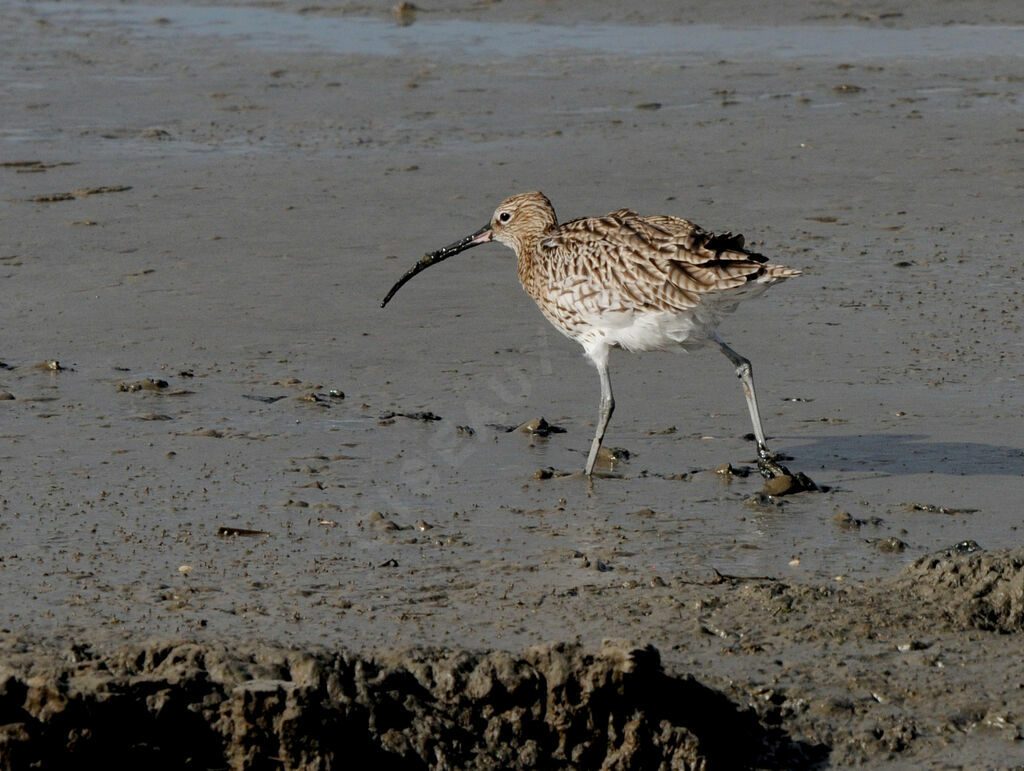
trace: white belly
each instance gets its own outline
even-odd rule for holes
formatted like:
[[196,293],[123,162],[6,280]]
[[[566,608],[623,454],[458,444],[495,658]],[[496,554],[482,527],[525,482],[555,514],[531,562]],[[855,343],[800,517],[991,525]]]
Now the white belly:
[[691,350],[705,345],[718,323],[718,318],[695,309],[686,312],[650,311],[619,311],[607,312],[584,319],[584,323],[573,336],[586,348],[601,344],[611,347],[619,347],[628,351]]
[[703,294],[697,306],[684,310],[662,310],[630,307],[612,297],[593,296],[585,303],[568,296],[559,297],[562,302],[538,303],[546,316],[558,329],[589,351],[597,347],[618,347],[630,351],[673,351],[697,349],[707,344],[712,338],[722,318],[734,310],[740,301],[761,293],[768,287],[753,282],[737,289]]

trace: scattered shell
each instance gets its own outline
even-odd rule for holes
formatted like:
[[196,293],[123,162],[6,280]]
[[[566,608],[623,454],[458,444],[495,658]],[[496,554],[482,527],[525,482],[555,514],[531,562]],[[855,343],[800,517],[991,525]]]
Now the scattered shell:
[[628,449],[616,447],[603,447],[598,451],[597,462],[613,465],[619,462],[627,461],[631,458],[631,453]]
[[728,480],[734,477],[745,478],[749,476],[751,471],[749,467],[743,466],[736,468],[727,462],[715,468],[713,472]]
[[565,433],[565,429],[548,423],[544,417],[538,417],[521,424],[513,429],[533,436],[546,437],[553,433]]
[[780,507],[784,505],[783,501],[774,496],[769,495],[763,492],[758,492],[743,500],[743,505],[748,508],[757,509],[768,509]]
[[181,435],[188,436],[201,437],[220,438],[224,438],[224,431],[199,427],[189,432],[184,433]]
[[253,394],[242,394],[242,398],[246,398],[255,401],[268,404],[274,403],[287,397],[283,396],[264,396]]
[[75,196],[70,193],[56,193],[58,194],[40,195],[35,196],[30,199],[33,202],[40,202],[44,203],[65,201],[69,200],[73,200]]
[[309,391],[295,398],[296,400],[314,404],[329,408],[331,406],[329,397],[315,392],[316,391]]
[[911,651],[924,650],[929,648],[932,644],[917,640],[911,640],[911,641],[899,644],[896,645],[898,652],[907,652]]
[[409,419],[427,422],[443,420],[440,416],[428,411],[420,411],[407,413],[403,413],[388,411],[378,416],[378,423],[393,422],[394,417],[404,417]]
[[117,192],[121,192],[131,190],[131,186],[121,185],[113,186],[102,186],[74,189],[71,194],[75,197],[85,197],[93,195]]
[[193,572],[194,570],[193,566],[185,564],[181,565],[178,569],[179,573],[187,574]]
[[117,392],[134,392],[142,390],[153,391],[159,391],[168,387],[168,382],[161,379],[145,378],[141,380],[131,382],[125,381],[117,384]]
[[359,527],[366,527],[381,532],[390,532],[397,531],[401,529],[396,523],[386,518],[384,514],[375,510],[368,515],[366,519],[359,522]]
[[[73,162],[63,161],[51,163],[46,163],[36,160],[28,161],[10,161],[0,162],[0,168],[7,168],[24,169],[30,171],[43,171],[52,168],[75,165],[79,162]],[[32,105],[27,105],[27,107],[32,107]]]
[[158,128],[148,128],[140,132],[139,136],[142,138],[162,140],[169,140],[173,138],[172,134],[166,130]]
[[909,513],[914,512],[938,513],[947,515],[968,514],[976,513],[979,509],[969,508],[955,508],[935,505],[931,504],[905,503],[900,506],[901,511]]
[[855,518],[848,512],[844,511],[840,511],[832,517],[832,522],[844,530],[857,530],[862,526],[863,522],[860,520]]
[[902,553],[907,547],[906,543],[894,536],[891,536],[880,541],[876,545],[879,550],[886,553]]
[[227,526],[219,526],[217,530],[217,535],[222,537],[229,536],[255,536],[270,535],[267,531],[247,529]]
[[982,548],[976,541],[968,539],[957,543],[950,547],[944,552],[948,555],[954,554],[961,555],[965,555],[984,550]]

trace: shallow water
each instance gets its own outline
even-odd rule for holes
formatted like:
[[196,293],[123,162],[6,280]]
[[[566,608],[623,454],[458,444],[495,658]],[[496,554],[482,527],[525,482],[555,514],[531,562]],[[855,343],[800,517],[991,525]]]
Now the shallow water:
[[221,37],[242,45],[277,51],[319,50],[342,55],[453,57],[460,60],[487,57],[511,57],[583,55],[677,59],[714,59],[813,58],[844,61],[862,61],[880,58],[951,58],[1024,57],[1024,27],[957,25],[903,29],[878,27],[802,25],[749,27],[706,24],[682,25],[657,24],[639,25],[579,23],[567,26],[505,22],[493,23],[455,19],[431,20],[428,14],[407,27],[395,23],[393,19],[292,13],[245,6],[148,5],[77,3],[73,6],[35,6],[35,11],[84,24],[115,24],[128,26],[136,36],[170,39],[180,35]]

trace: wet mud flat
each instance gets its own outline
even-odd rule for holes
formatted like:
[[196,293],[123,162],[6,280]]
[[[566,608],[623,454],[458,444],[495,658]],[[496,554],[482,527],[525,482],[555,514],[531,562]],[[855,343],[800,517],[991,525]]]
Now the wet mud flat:
[[[1021,178],[1021,11],[1018,3],[876,3],[683,4],[631,3],[628,20],[606,3],[500,3],[394,11],[393,4],[11,2],[0,7],[0,283],[0,759],[12,768],[61,764],[61,755],[177,767],[332,767],[352,749],[407,767],[852,767],[1016,767],[1021,753],[1020,501],[1024,498]],[[770,445],[824,490],[774,496],[757,476],[741,389],[719,353],[612,358],[617,408],[606,442],[617,453],[590,487],[581,477],[599,398],[593,368],[543,320],[518,286],[509,256],[485,246],[420,276],[383,312],[379,301],[412,259],[482,225],[500,199],[533,188],[550,195],[562,220],[628,206],[738,232],[773,260],[804,271],[724,322],[721,335],[753,362]]]
[[366,651],[163,640],[103,650],[82,639],[61,650],[7,636],[0,666],[0,754],[6,768],[48,767],[54,764],[96,762],[115,766],[145,763],[159,767],[320,769],[336,767],[355,758],[396,768],[801,768],[886,764],[898,760],[996,767],[1024,743],[1024,712],[1020,708],[1021,672],[1012,652],[1024,627],[1024,550],[981,554],[967,546],[919,559],[894,580],[841,588],[790,585],[780,581],[719,576],[701,586],[678,586],[674,596],[693,612],[694,628],[675,645],[674,659],[699,653],[693,639],[718,639],[716,655],[744,662],[751,676],[726,681],[698,664],[666,667],[655,647],[613,639],[594,649],[566,642],[532,646],[521,652],[457,650],[427,647]]

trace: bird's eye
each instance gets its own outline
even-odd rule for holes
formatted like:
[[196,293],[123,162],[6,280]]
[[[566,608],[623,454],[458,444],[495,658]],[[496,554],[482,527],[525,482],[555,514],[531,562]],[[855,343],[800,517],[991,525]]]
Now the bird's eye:
[[509,211],[504,211],[500,213],[498,218],[501,223],[507,223],[511,219],[511,215]]

